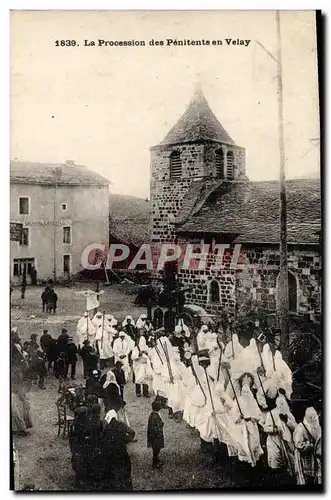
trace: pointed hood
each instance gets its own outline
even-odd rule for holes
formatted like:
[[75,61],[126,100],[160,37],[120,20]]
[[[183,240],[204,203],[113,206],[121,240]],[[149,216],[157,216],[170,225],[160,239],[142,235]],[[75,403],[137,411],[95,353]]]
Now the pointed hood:
[[185,112],[179,120],[170,131],[160,145],[172,145],[205,140],[214,141],[229,144],[234,144],[234,142],[220,123],[212,111],[201,89],[197,88]]

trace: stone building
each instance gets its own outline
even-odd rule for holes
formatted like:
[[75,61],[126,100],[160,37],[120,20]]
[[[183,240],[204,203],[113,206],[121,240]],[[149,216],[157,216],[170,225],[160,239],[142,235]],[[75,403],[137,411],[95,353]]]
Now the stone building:
[[93,171],[69,161],[65,164],[49,164],[12,161],[10,173],[10,222],[24,224],[20,241],[11,241],[11,278],[13,282],[21,280],[24,272],[28,279],[32,266],[36,268],[39,279],[66,279],[82,270],[81,258],[83,250],[89,245],[102,242],[107,245],[109,234],[109,181]]
[[[271,313],[277,309],[279,265],[279,186],[278,181],[252,182],[246,177],[245,150],[234,142],[216,118],[201,90],[197,90],[184,114],[160,144],[151,148],[151,212],[152,242],[157,245],[163,242],[175,242],[184,247],[191,242],[197,252],[207,251],[205,269],[199,270],[197,266],[184,270],[179,264],[179,277],[182,283],[191,287],[187,294],[187,301],[204,307],[211,312],[218,312],[225,307],[231,311],[245,302],[252,303]],[[313,179],[287,180],[289,290],[290,294],[290,311],[299,315],[308,313],[316,315],[320,312],[321,263],[320,244],[321,216],[320,181]],[[217,252],[215,245],[228,245],[233,252],[234,245],[240,245],[239,269],[231,266],[231,254],[226,249],[222,269],[213,269]]]

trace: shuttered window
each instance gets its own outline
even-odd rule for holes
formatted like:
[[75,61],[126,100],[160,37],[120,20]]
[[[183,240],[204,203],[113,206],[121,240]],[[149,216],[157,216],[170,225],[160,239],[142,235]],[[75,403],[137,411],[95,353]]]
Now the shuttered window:
[[22,228],[21,238],[20,243],[21,246],[29,246],[29,228]]
[[170,179],[172,179],[172,180],[181,178],[182,174],[182,165],[180,153],[179,151],[175,151],[171,154],[170,159]]
[[218,149],[220,150],[216,151],[216,177],[222,179],[224,178],[224,154],[222,149]]
[[67,227],[63,227],[63,243],[66,244],[71,244],[71,227],[69,226],[65,226]]
[[229,151],[227,154],[227,178],[231,180],[234,178],[234,156],[232,151]]

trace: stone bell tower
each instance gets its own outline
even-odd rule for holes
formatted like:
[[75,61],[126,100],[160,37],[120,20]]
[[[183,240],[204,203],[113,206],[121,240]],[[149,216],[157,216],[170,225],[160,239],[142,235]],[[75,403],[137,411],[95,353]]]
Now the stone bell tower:
[[245,179],[245,150],[241,147],[237,146],[214,115],[201,89],[197,88],[186,110],[161,143],[151,148],[151,182],[150,186],[152,243],[174,242],[176,222],[180,218],[183,205],[193,204],[198,200],[194,193],[225,181],[233,181]]

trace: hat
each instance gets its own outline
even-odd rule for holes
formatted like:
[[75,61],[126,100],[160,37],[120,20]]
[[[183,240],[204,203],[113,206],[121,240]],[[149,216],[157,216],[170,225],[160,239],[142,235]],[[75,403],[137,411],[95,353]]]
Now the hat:
[[94,375],[98,375],[98,370],[93,370],[92,374]]
[[37,335],[35,334],[33,334],[29,337],[32,339],[36,339],[37,337]]
[[44,329],[46,330],[43,330],[43,333],[48,333],[48,330]]
[[62,333],[67,333],[67,329],[63,328],[62,329]]
[[11,330],[12,333],[17,333],[18,329],[17,327],[13,327]]
[[87,339],[83,341],[83,345],[85,345],[89,344],[89,339],[88,341]]

